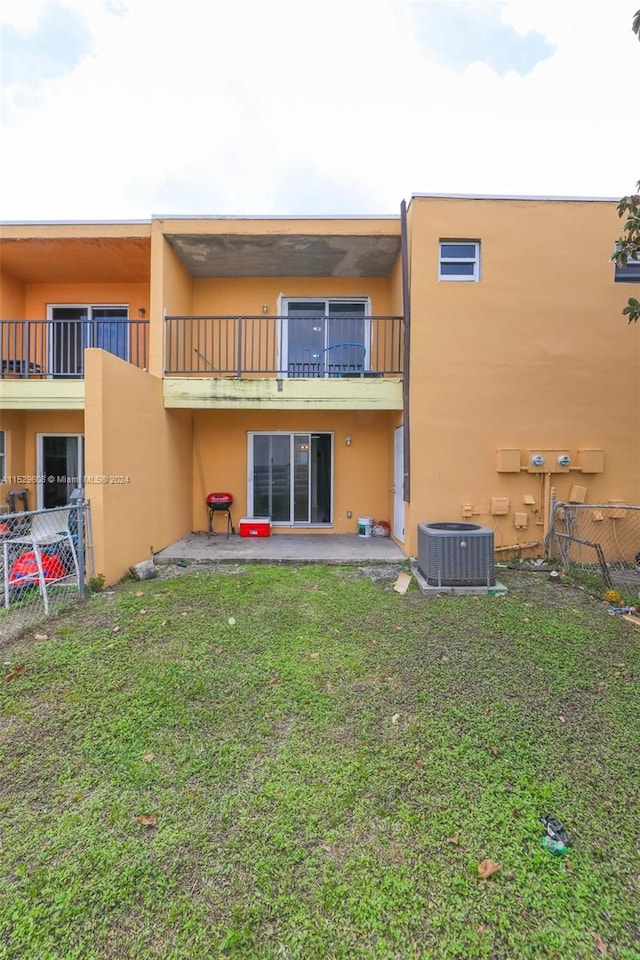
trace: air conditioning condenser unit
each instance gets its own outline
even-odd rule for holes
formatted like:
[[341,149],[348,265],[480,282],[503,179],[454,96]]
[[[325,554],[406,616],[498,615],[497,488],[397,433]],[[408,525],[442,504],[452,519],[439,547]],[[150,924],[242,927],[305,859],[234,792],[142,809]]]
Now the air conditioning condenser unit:
[[495,586],[494,549],[494,531],[476,524],[461,522],[418,523],[418,568],[425,578],[429,586],[441,587],[448,586]]

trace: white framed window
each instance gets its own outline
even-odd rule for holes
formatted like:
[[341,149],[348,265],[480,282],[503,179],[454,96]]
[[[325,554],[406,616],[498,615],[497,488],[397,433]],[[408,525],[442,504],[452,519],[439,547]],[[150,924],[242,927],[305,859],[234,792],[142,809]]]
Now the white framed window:
[[439,281],[459,281],[476,282],[480,280],[480,242],[467,240],[441,240],[439,246]]
[[632,283],[640,283],[640,255],[633,257],[629,257],[625,266],[623,267],[615,265],[615,269],[614,278],[615,282]]
[[5,430],[0,430],[0,483],[7,483],[7,434]]

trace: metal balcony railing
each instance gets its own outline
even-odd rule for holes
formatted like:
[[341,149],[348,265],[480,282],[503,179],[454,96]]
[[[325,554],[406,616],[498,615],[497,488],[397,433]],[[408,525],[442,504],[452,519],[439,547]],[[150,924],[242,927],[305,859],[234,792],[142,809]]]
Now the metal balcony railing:
[[53,378],[84,378],[84,347],[99,347],[140,368],[147,366],[149,320],[100,319],[96,320],[0,320],[0,378],[38,379]]
[[403,370],[403,318],[398,316],[370,316],[354,315],[301,317],[244,315],[240,316],[166,316],[165,321],[164,355],[166,376],[191,375],[202,377],[233,376],[265,376],[305,378],[330,377],[380,377],[386,375],[401,375]]

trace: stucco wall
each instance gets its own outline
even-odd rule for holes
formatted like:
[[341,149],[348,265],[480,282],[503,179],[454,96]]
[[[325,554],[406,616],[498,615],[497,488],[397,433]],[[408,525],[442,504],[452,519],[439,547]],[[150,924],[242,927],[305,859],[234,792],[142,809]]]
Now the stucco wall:
[[192,437],[191,414],[180,411],[164,411],[161,381],[101,350],[86,350],[86,408],[85,471],[88,476],[108,478],[106,482],[87,482],[85,495],[91,500],[95,545],[95,568],[111,583],[121,578],[132,563],[148,558],[152,548],[155,552],[188,532],[191,526],[192,460]]
[[164,370],[163,362],[164,344],[164,315],[189,315],[193,314],[192,293],[192,279],[185,267],[162,233],[162,222],[155,221],[153,227],[152,239],[151,280],[151,320],[150,359],[149,370],[155,376],[162,377]]
[[25,477],[34,478],[38,475],[37,448],[39,434],[58,434],[71,435],[84,433],[84,414],[80,411],[0,411],[0,429],[7,431],[8,447],[7,470],[7,484],[0,484],[0,503],[4,505],[6,496],[11,487],[25,487],[29,492],[29,507],[34,510],[38,505],[36,483],[32,481],[22,482]]
[[25,319],[47,319],[47,304],[106,304],[124,304],[128,306],[130,319],[134,320],[138,318],[138,309],[143,308],[148,314],[149,308],[149,284],[141,283],[36,283],[25,285]]
[[[613,203],[555,201],[465,200],[420,198],[411,204],[412,314],[411,361],[412,495],[409,523],[408,552],[416,551],[416,525],[419,521],[461,519],[463,503],[472,504],[474,521],[496,526],[497,543],[527,542],[541,537],[544,481],[525,472],[504,474],[496,471],[497,448],[569,450],[575,463],[578,448],[602,448],[606,454],[603,474],[555,473],[550,479],[560,498],[566,498],[573,483],[586,485],[589,502],[619,498],[638,503],[640,496],[640,336],[620,315],[631,288],[613,282],[613,269],[609,259],[620,225]],[[438,282],[439,239],[481,240],[481,281],[477,282]],[[489,514],[492,496],[509,496],[509,515],[497,518]],[[517,532],[513,524],[515,511],[528,514],[528,529]],[[535,497],[535,505],[523,504],[525,494]]]
[[5,271],[0,271],[0,319],[13,320],[23,319],[25,308],[24,288],[23,284],[10,275]]
[[391,315],[390,287],[388,278],[292,277],[252,278],[211,278],[193,279],[193,312],[197,315],[210,313],[231,315],[244,314],[260,315],[263,311],[263,305],[267,305],[269,315],[278,314],[278,297],[337,297],[370,298],[372,315]]
[[[235,520],[247,515],[248,431],[267,431],[334,432],[334,523],[325,533],[357,533],[357,516],[370,515],[379,520],[391,521],[392,505],[391,489],[392,483],[393,428],[397,414],[391,412],[379,413],[367,411],[356,412],[264,411],[198,411],[194,413],[193,530],[206,530],[207,516],[205,504],[206,494],[215,491],[230,491],[234,497],[233,515]],[[305,532],[301,530],[287,529],[287,533]],[[351,437],[351,445],[347,446],[344,439]],[[315,527],[313,532],[323,533],[323,529]],[[346,515],[349,510],[354,514],[350,520]]]

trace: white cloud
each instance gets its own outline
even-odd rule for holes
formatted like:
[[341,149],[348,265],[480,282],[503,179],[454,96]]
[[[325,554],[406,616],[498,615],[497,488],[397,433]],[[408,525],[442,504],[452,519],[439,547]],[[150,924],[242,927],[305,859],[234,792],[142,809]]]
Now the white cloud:
[[[98,0],[56,0],[84,17],[93,37],[92,48],[72,72],[42,87],[39,102],[21,106],[18,96],[2,138],[11,145],[0,157],[3,181],[2,217],[21,219],[148,217],[151,213],[300,213],[336,198],[334,214],[352,184],[362,213],[395,212],[403,195],[423,191],[615,195],[628,192],[639,176],[640,135],[631,122],[630,91],[638,88],[640,46],[630,31],[633,3],[613,0],[585,20],[584,5],[533,0],[506,0],[501,17],[521,34],[536,29],[556,45],[556,52],[526,75],[499,76],[480,62],[457,73],[430,60],[408,28],[400,6],[391,2],[350,0],[313,5],[288,0],[235,2],[184,0],[176,4],[138,0],[106,4]],[[4,20],[33,31],[44,3],[3,1]],[[310,192],[306,202],[300,180],[309,170]],[[287,178],[296,188],[287,193]]]
[[2,0],[0,24],[5,25],[10,25],[20,32],[27,33],[33,30],[42,14],[46,0]]

